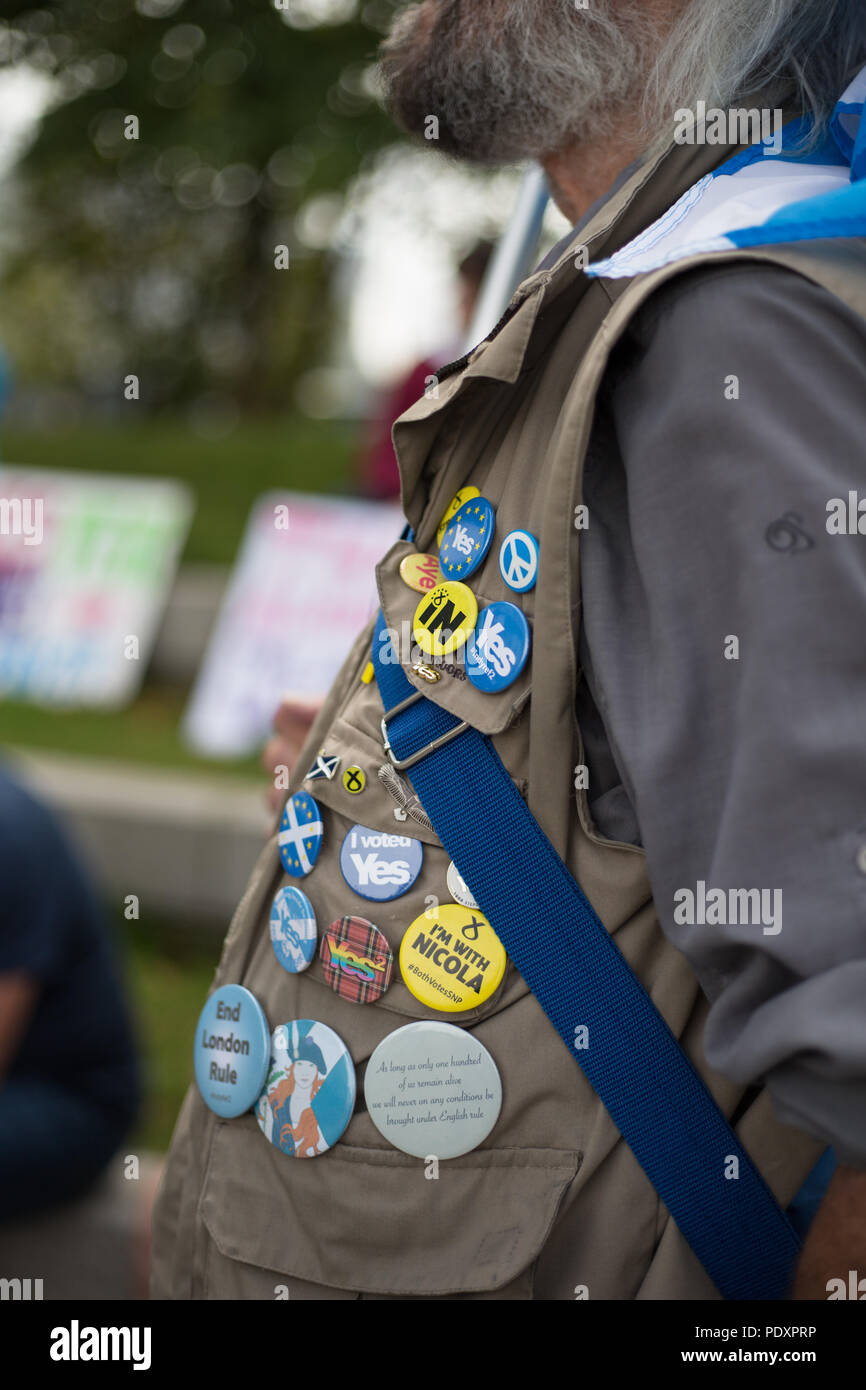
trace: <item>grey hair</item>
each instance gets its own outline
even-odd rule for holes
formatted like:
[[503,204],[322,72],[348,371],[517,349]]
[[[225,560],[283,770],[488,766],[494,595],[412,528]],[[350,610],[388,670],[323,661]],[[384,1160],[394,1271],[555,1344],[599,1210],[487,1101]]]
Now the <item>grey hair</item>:
[[663,42],[646,93],[647,127],[668,126],[673,106],[693,109],[699,99],[714,107],[729,108],[747,96],[760,100],[761,94],[788,88],[792,105],[813,118],[818,132],[824,129],[838,98],[859,67],[866,65],[866,0],[688,0]]

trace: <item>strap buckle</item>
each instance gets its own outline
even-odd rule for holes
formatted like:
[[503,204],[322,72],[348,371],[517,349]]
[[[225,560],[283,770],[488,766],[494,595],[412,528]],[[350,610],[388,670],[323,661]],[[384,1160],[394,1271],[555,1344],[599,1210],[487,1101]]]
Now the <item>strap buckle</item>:
[[449,731],[433,740],[422,749],[404,759],[398,759],[395,755],[388,737],[388,720],[396,716],[420,700],[426,698],[421,691],[414,691],[411,695],[386,712],[380,722],[384,750],[392,766],[399,771],[412,766],[421,760],[442,747],[469,728],[468,722],[462,721]]

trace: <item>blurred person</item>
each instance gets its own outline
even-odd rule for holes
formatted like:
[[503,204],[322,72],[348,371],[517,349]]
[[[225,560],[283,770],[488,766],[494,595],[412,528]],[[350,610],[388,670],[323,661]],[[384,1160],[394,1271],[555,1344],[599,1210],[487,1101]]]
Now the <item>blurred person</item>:
[[130,1023],[102,912],[84,873],[53,816],[0,767],[0,1069],[0,1221],[26,1217],[79,1196],[92,1186],[117,1150],[135,1119],[139,1098],[139,1071]]
[[[522,285],[490,337],[440,376],[438,397],[413,404],[393,428],[410,534],[376,568],[389,647],[372,624],[360,636],[297,754],[289,792],[316,798],[323,852],[302,881],[321,926],[355,910],[369,911],[395,951],[424,907],[461,892],[453,867],[520,954],[513,913],[545,926],[550,979],[592,1004],[571,941],[611,936],[687,1059],[681,1090],[631,1038],[645,1012],[612,1000],[586,1050],[601,1049],[642,1098],[654,1098],[669,1141],[652,1181],[603,1103],[516,969],[478,1010],[443,1014],[403,982],[359,1008],[327,989],[319,968],[289,976],[259,947],[271,898],[284,879],[276,833],[259,861],[228,938],[217,983],[242,982],[276,1022],[309,1017],[334,1027],[362,1072],[376,1047],[407,1022],[453,1021],[490,1051],[502,1078],[503,1108],[489,1137],[435,1181],[383,1139],[361,1097],[341,1139],[312,1164],[276,1163],[248,1117],[221,1124],[191,1089],[178,1124],[157,1204],[153,1291],[164,1298],[269,1297],[277,1277],[296,1298],[717,1300],[730,1245],[754,1273],[749,1297],[825,1298],[845,1271],[866,1269],[866,827],[863,820],[862,618],[866,596],[861,447],[866,421],[866,12],[860,0],[560,0],[427,0],[399,11],[382,60],[389,105],[401,125],[422,139],[435,114],[440,151],[487,165],[537,158],[573,230]],[[399,567],[414,551],[436,552],[452,500],[471,485],[495,519],[495,543],[465,578],[479,605],[510,604],[531,623],[535,660],[498,693],[473,684],[441,636],[442,662]],[[531,870],[512,851],[458,752],[479,728],[505,767],[503,798],[517,792],[596,910],[596,935],[536,903]],[[353,823],[423,842],[423,869],[404,892],[362,904],[341,870],[341,841]],[[658,1191],[700,1147],[701,1128],[675,1119],[699,1077],[721,1146],[692,1178],[718,1220],[712,1251],[698,1257]],[[384,658],[406,624],[417,644],[397,658],[403,687],[427,700],[383,724]],[[450,864],[412,779],[436,798],[452,767]],[[797,1268],[786,1212],[799,1194],[819,1205]],[[315,770],[318,749],[367,773],[360,797]],[[531,585],[499,548],[518,529],[538,546]],[[429,705],[451,742],[434,755],[405,729],[430,726]],[[290,714],[279,722],[288,762],[305,722]],[[762,1221],[741,1218],[744,1190],[760,1197]],[[470,873],[459,856],[465,824],[474,824]]]
[[[452,352],[444,354],[444,359],[425,358],[418,362],[388,390],[378,404],[368,429],[368,436],[359,461],[359,480],[361,492],[370,498],[381,499],[400,498],[400,480],[390,432],[395,420],[424,394],[442,361],[458,357],[460,344],[455,344]],[[457,272],[458,294],[458,315],[462,341],[470,327],[478,296],[493,249],[489,242],[479,241],[459,263]]]

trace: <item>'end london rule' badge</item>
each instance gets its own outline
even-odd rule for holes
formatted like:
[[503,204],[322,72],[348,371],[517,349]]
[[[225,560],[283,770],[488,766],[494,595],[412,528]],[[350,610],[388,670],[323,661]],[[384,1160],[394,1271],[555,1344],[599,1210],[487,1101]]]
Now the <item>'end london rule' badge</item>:
[[194,1065],[196,1081],[203,1099],[210,1109],[223,1118],[234,1118],[248,1111],[258,1099],[266,1082],[270,1052],[270,1038],[268,1024],[261,1006],[252,993],[242,986],[232,984],[221,987],[209,997],[199,1017],[194,1046]]

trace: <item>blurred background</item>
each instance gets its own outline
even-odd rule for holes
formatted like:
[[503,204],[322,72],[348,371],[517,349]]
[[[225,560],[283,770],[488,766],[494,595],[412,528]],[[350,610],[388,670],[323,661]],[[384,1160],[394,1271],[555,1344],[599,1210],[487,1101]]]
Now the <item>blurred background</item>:
[[[191,1039],[230,916],[270,823],[258,749],[283,690],[320,691],[373,604],[372,563],[400,530],[389,423],[422,390],[426,373],[456,356],[490,251],[514,207],[520,171],[471,172],[402,139],[382,112],[374,59],[398,0],[63,0],[51,5],[0,3],[0,501],[0,738],[4,764],[60,816],[97,887],[123,964],[143,1068],[143,1105],[124,1152],[159,1163],[191,1073]],[[549,245],[568,228],[550,208],[542,241]],[[26,508],[36,497],[45,501],[38,540]],[[369,574],[369,587],[352,599],[357,573]]]

